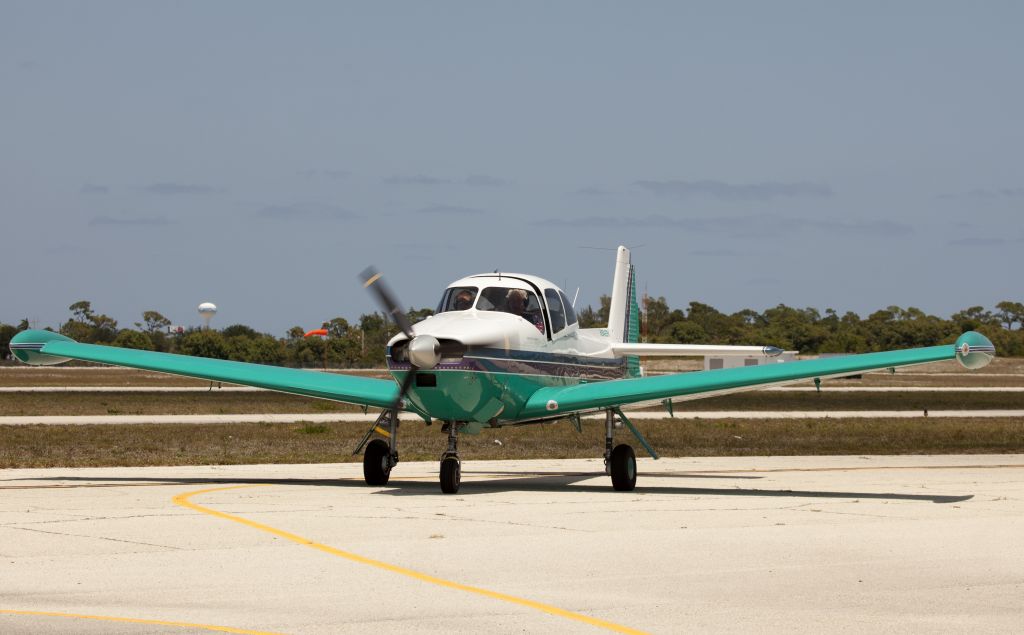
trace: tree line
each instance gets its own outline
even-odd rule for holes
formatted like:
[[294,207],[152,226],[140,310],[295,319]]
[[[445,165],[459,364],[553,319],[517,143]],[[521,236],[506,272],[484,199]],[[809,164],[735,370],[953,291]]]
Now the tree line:
[[[977,329],[992,340],[1000,356],[1024,356],[1024,303],[1003,300],[992,311],[980,306],[966,308],[944,319],[913,308],[891,306],[874,312],[863,318],[854,312],[838,313],[832,309],[796,308],[781,305],[758,312],[747,308],[729,315],[701,302],[692,302],[684,309],[670,307],[664,297],[644,299],[642,329],[644,341],[663,343],[706,343],[748,345],[770,345],[807,354],[828,353],[858,353],[952,343],[964,331]],[[305,337],[305,329],[297,325],[280,337],[238,323],[219,330],[190,329],[178,334],[167,331],[172,322],[155,310],[145,311],[133,328],[119,328],[117,320],[93,310],[90,301],[79,301],[69,306],[70,318],[57,330],[75,341],[214,358],[297,367],[383,367],[386,342],[398,331],[381,313],[362,314],[354,324],[339,316],[322,324],[328,336]],[[607,325],[609,298],[603,295],[597,307],[586,306],[577,312],[582,329]],[[27,318],[16,325],[0,324],[0,358],[9,358],[8,342],[18,332],[30,328]],[[410,309],[408,316],[413,323],[434,313],[430,309]]]

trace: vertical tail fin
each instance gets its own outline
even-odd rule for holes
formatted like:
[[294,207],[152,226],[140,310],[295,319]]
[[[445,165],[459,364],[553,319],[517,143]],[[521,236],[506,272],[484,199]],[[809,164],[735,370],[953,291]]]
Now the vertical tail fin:
[[[640,334],[640,313],[637,301],[635,271],[630,261],[630,252],[625,246],[618,246],[610,305],[608,331],[613,341],[622,342],[638,342]],[[639,358],[630,355],[627,359],[628,376],[640,376]]]

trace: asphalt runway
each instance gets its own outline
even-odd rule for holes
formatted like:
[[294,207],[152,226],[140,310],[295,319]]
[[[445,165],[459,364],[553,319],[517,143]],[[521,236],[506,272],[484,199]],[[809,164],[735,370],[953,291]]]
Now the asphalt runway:
[[438,632],[789,632],[798,631],[1012,632],[1024,625],[1024,455],[820,457],[641,459],[637,491],[613,492],[598,460],[465,462],[462,491],[451,497],[438,493],[436,463],[402,463],[386,488],[365,487],[359,464],[16,470],[0,471],[0,633],[270,632],[291,633]]

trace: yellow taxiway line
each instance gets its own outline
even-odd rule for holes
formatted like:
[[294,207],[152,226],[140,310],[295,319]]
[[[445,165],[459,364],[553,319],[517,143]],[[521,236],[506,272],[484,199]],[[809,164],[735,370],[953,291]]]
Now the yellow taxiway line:
[[639,634],[644,632],[611,622],[591,617],[539,602],[456,582],[338,549],[268,525],[239,516],[223,512],[193,503],[190,499],[195,496],[215,492],[259,486],[260,485],[240,485],[207,489],[183,493],[173,497],[172,501],[177,505],[219,518],[232,521],[283,538],[292,542],[358,563],[370,566],[424,582],[534,609],[542,612],[620,633]]
[[243,629],[223,626],[162,620],[124,617],[66,613],[45,611],[37,611],[0,609],[0,615],[56,617],[127,623],[165,626],[203,630],[217,632],[252,635],[281,635],[273,632]]

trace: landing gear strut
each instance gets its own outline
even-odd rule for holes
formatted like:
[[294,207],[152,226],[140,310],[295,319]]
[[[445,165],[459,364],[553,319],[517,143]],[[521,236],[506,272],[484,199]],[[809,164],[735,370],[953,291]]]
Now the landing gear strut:
[[610,409],[606,413],[606,427],[604,460],[605,460],[605,472],[611,476],[613,487],[616,491],[633,491],[635,487],[637,474],[635,452],[629,444],[621,444],[613,448],[614,434],[614,414]]
[[440,484],[442,492],[446,494],[453,494],[458,492],[461,480],[461,466],[457,450],[457,444],[458,424],[455,422],[448,422],[448,446],[440,461]]
[[[384,410],[364,436],[354,452],[355,455],[365,446],[363,461],[364,479],[367,485],[376,486],[386,485],[389,479],[391,469],[398,463],[397,441],[398,419],[391,410]],[[375,431],[386,437],[388,441],[377,439],[367,442]]]

